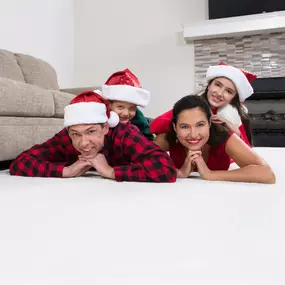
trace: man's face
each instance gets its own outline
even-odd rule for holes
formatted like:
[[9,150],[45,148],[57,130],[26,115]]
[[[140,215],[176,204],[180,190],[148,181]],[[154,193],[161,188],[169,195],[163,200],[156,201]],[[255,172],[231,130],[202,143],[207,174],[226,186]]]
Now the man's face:
[[127,123],[134,118],[134,117],[136,113],[136,105],[131,103],[120,101],[114,101],[112,102],[111,103],[111,110],[117,113],[119,117],[121,123]]
[[107,123],[102,124],[82,124],[76,125],[69,127],[68,132],[70,138],[75,149],[80,152],[82,156],[86,156],[95,155],[103,148],[104,144],[104,139],[109,130],[109,127]]

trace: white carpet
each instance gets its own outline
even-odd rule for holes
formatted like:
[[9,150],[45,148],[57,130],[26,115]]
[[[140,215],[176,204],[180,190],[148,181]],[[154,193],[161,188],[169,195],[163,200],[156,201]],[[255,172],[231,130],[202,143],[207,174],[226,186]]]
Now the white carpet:
[[133,284],[208,284],[259,284],[285,284],[285,197],[284,190],[285,180],[284,165],[280,160],[285,160],[285,149],[269,149],[261,148],[256,150],[264,156],[274,169],[277,179],[277,185],[216,182],[209,182],[198,179],[189,179],[179,180],[174,184],[120,183],[92,176],[70,179],[56,179],[13,177],[8,175],[7,170],[0,173],[0,284]]

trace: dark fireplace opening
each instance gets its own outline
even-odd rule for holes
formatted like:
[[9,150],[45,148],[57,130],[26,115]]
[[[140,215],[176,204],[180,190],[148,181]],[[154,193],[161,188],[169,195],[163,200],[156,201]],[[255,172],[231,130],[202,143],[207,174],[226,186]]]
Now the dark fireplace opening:
[[251,126],[253,138],[253,145],[259,147],[285,147],[285,77],[273,77],[269,78],[262,78],[256,79],[253,83],[254,94],[246,100],[245,104],[248,109],[248,113],[251,121]]

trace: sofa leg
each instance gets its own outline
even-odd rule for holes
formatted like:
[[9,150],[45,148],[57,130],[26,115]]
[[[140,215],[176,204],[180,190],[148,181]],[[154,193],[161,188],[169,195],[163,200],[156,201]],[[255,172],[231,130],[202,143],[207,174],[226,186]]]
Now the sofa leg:
[[12,161],[0,161],[0,170],[4,170],[9,169],[9,167]]

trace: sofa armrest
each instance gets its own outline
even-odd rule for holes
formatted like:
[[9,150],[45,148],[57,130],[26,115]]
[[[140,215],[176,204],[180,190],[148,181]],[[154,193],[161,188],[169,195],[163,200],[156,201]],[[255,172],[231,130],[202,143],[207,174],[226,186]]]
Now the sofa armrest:
[[91,90],[92,90],[92,91],[97,89],[101,90],[101,87],[96,86],[92,86],[90,87],[82,87],[70,88],[60,89],[61,92],[69,93],[72,94],[77,95],[82,92],[84,91]]

